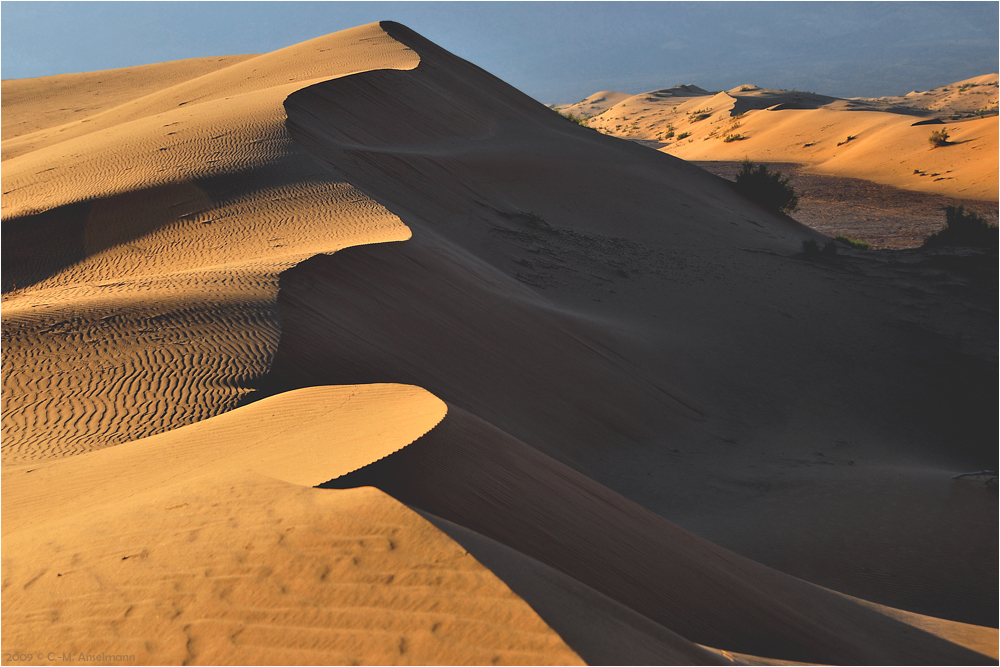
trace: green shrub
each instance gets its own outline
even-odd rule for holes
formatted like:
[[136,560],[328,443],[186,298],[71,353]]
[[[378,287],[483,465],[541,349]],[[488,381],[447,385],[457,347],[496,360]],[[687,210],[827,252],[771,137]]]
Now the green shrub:
[[866,250],[870,248],[870,244],[861,240],[852,239],[844,235],[837,235],[836,240],[840,241],[852,247],[859,249]]
[[711,116],[711,111],[707,109],[699,109],[688,113],[690,123],[691,122],[697,122],[705,119]]
[[949,134],[946,128],[933,131],[929,138],[929,142],[933,148],[948,145]]
[[736,177],[735,186],[736,190],[753,201],[768,209],[783,212],[791,212],[797,208],[798,197],[793,188],[789,183],[789,178],[776,171],[771,173],[765,164],[756,166],[749,159],[745,159],[739,172]]
[[587,119],[585,118],[576,116],[570,113],[557,112],[563,117],[572,122],[582,126],[587,126]]
[[723,142],[728,143],[744,140],[748,138],[740,134],[729,134],[724,137]]
[[682,140],[690,136],[692,134],[689,132],[684,132],[677,136],[677,140]]
[[964,246],[994,248],[998,247],[998,227],[990,224],[978,214],[971,211],[966,213],[963,206],[949,206],[946,210],[946,227],[927,238],[923,247]]

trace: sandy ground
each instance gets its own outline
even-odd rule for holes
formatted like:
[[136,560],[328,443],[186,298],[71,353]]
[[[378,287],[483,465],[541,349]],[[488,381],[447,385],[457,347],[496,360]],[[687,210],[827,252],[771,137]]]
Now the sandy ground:
[[[903,249],[920,247],[928,237],[946,227],[946,209],[950,206],[963,206],[965,211],[976,212],[991,224],[998,224],[998,210],[995,202],[958,198],[903,189],[859,179],[817,174],[800,165],[792,163],[767,163],[769,168],[786,176],[799,197],[798,207],[790,215],[798,221],[831,237],[842,235],[868,243],[873,249]],[[742,162],[693,162],[706,170],[733,182],[742,167]]]
[[658,151],[578,126],[400,25],[383,21],[263,54],[3,83],[3,663],[141,664],[788,664],[993,664],[997,655],[997,488],[984,477],[951,478],[958,472],[996,468],[997,253],[969,250],[862,252],[809,258],[801,248],[822,233],[742,199],[723,178]]
[[[604,91],[591,97],[607,100],[597,104],[589,98],[572,105],[555,105],[559,111],[584,118],[588,126],[613,136],[645,141],[663,151],[686,160],[787,162],[803,165],[809,173],[867,180],[892,187],[956,198],[991,202],[995,211],[998,198],[998,123],[998,75],[990,74],[898,98],[841,99],[803,91],[770,90],[747,84],[722,93],[706,91],[696,86],[680,86],[622,98],[620,93]],[[933,132],[947,131],[947,142],[936,147],[928,143]]]

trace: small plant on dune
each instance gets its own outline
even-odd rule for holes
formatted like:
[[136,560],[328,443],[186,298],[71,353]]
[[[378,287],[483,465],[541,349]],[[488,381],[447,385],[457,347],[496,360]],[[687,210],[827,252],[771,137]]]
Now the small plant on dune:
[[576,116],[571,113],[558,112],[562,117],[576,124],[583,126],[587,126],[587,119],[580,116]]
[[741,86],[740,91],[741,92],[745,92],[753,90],[750,86],[749,86],[743,85],[745,86]]
[[933,148],[945,146],[949,144],[949,134],[946,128],[942,128],[941,130],[936,130],[932,132],[929,138],[929,142]]
[[753,201],[770,210],[787,213],[796,210],[798,203],[798,197],[794,189],[789,183],[789,178],[784,176],[778,171],[769,171],[767,165],[762,164],[756,167],[749,159],[745,159],[735,181],[736,190]]
[[870,244],[864,241],[852,239],[844,235],[837,235],[836,240],[857,249],[867,250],[870,249]]
[[746,140],[744,139],[748,138],[740,134],[727,134],[723,139],[723,143],[729,143],[737,141]]
[[996,248],[1000,239],[997,226],[989,224],[983,217],[973,211],[965,212],[963,206],[948,206],[946,210],[946,227],[927,238],[923,247],[964,246],[991,248]]
[[709,118],[711,115],[711,111],[707,109],[699,109],[688,113],[690,123],[691,122],[698,122],[705,119]]
[[675,133],[673,129],[669,129],[663,136],[664,139],[668,139],[674,137]]
[[682,132],[681,134],[677,136],[677,140],[682,140],[690,136],[692,134],[689,132]]
[[853,135],[849,135],[843,142],[839,142],[837,145],[838,147],[846,144],[855,139],[857,137]]

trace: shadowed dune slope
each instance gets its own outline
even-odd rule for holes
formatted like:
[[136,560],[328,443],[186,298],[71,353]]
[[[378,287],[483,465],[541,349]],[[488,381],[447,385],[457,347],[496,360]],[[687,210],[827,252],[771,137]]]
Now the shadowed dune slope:
[[330,474],[344,473],[405,446],[443,418],[446,405],[419,387],[383,385],[313,388],[278,396],[166,434],[30,468],[5,468],[3,475],[3,650],[36,654],[43,638],[74,664],[87,664],[103,654],[138,664],[428,664],[432,663],[581,664],[579,657],[520,599],[457,544],[400,503],[372,488],[333,493],[305,487]]
[[60,511],[85,512],[100,506],[111,505],[142,493],[154,492],[176,479],[194,474],[207,476],[248,471],[311,487],[334,476],[345,474],[396,451],[426,432],[442,419],[447,409],[441,401],[421,388],[396,385],[313,387],[283,394],[180,429],[87,455],[18,467],[6,466],[3,471],[4,532],[20,530]]
[[[282,276],[283,338],[263,392],[325,383],[395,381],[418,384],[674,522],[749,557],[836,590],[911,611],[984,625],[996,624],[996,531],[973,528],[996,525],[995,491],[949,480],[957,471],[990,468],[996,460],[996,285],[963,291],[965,280],[932,255],[891,263],[851,252],[831,261],[804,258],[800,245],[817,234],[785,217],[767,213],[737,196],[726,183],[678,160],[571,124],[507,85],[394,23],[385,30],[422,54],[414,70],[370,72],[319,84],[292,94],[286,102],[290,132],[308,151],[398,215],[415,233],[408,243],[356,249],[303,264]],[[959,288],[957,300],[945,296],[946,284]]]
[[[4,82],[4,100],[15,108],[4,112],[3,171],[4,409],[3,461],[14,463],[66,456],[144,437],[219,414],[236,406],[268,367],[279,336],[279,321],[274,307],[278,272],[307,257],[357,244],[407,239],[411,231],[392,214],[351,185],[334,178],[292,140],[285,127],[282,103],[290,91],[315,81],[379,67],[414,67],[419,57],[372,24],[260,56],[190,61],[37,81]],[[75,113],[29,126],[30,108],[60,106]]]
[[[924,633],[841,596],[774,571],[697,538],[465,412],[452,408],[443,423],[416,443],[383,461],[328,484],[340,487],[376,485],[395,498],[494,539],[566,573],[692,641],[726,650],[791,660],[845,664],[987,662],[989,658]],[[994,631],[980,628],[981,635]]]
[[[997,623],[997,489],[954,473],[996,467],[997,286],[976,281],[959,253],[804,255],[803,242],[826,237],[742,199],[727,183],[677,158],[580,127],[399,24],[383,21],[265,54],[70,77],[43,94],[44,82],[3,83],[14,94],[3,134],[3,641],[5,650],[37,650],[39,636],[79,653],[132,654],[149,663],[685,663],[804,661],[856,663],[977,663],[997,658]],[[31,120],[32,98],[61,112]],[[135,89],[98,96],[104,84]],[[980,274],[997,258],[977,254]],[[335,478],[336,489],[305,488]]]

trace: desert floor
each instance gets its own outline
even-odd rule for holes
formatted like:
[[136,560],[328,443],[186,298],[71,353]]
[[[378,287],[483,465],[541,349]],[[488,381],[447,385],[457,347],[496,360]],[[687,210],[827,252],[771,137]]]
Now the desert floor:
[[[191,60],[118,70],[3,82],[2,250],[3,254],[2,664],[995,664],[998,659],[998,500],[995,476],[956,474],[997,469],[997,252],[970,248],[914,249],[911,241],[942,221],[942,198],[996,191],[996,124],[965,120],[957,176],[917,198],[846,175],[786,167],[805,192],[801,222],[751,203],[721,177],[740,156],[709,157],[709,172],[664,152],[579,126],[399,24],[381,21],[260,55]],[[810,256],[803,249],[837,231],[889,249]],[[877,153],[877,132],[904,142],[912,130],[868,115],[855,147]],[[760,135],[784,123],[779,111],[760,110]],[[864,164],[830,149],[826,166]],[[739,99],[715,99],[720,114]]]

